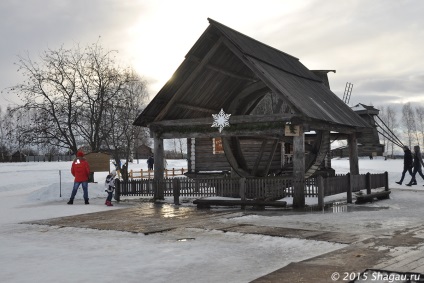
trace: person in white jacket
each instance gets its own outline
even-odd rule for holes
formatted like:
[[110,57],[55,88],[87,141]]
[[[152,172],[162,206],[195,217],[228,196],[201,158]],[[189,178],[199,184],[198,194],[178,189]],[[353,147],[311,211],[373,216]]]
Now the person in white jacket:
[[112,170],[110,174],[108,175],[107,176],[105,182],[105,190],[108,194],[107,198],[105,202],[105,205],[109,206],[113,206],[112,202],[111,204],[114,188],[115,190],[115,184],[116,170]]

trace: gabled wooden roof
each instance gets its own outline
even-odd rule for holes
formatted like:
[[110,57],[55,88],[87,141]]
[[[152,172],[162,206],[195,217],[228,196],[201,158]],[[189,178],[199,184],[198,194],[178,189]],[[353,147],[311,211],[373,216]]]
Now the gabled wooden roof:
[[185,59],[175,72],[172,78],[168,81],[135,121],[134,125],[147,126],[152,122],[167,120],[189,119],[210,117],[214,113],[218,113],[222,107],[225,112],[231,103],[244,90],[255,84],[262,83],[271,91],[281,96],[290,107],[292,113],[310,120],[352,127],[369,127],[366,123],[326,86],[326,82],[305,67],[297,58],[262,43],[223,25],[209,18],[210,25],[186,55]]

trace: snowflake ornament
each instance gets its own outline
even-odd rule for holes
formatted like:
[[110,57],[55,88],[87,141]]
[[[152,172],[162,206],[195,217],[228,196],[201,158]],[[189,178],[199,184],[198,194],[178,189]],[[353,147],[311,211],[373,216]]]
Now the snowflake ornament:
[[219,128],[219,132],[221,133],[223,128],[225,127],[229,127],[230,126],[229,121],[231,114],[227,114],[221,109],[222,110],[218,113],[220,114],[212,114],[213,119],[214,121],[211,127],[217,127]]

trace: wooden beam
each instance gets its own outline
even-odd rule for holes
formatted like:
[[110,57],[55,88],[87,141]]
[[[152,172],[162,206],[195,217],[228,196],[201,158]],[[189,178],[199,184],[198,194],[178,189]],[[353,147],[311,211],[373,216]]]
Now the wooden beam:
[[348,136],[349,155],[350,171],[350,173],[353,175],[358,175],[359,173],[359,168],[358,153],[357,138],[355,133],[353,133]]
[[299,131],[299,135],[293,137],[293,191],[294,189],[293,198],[293,208],[303,208],[305,205],[305,191],[304,193],[305,186],[305,182],[304,178],[305,174],[305,147],[303,127],[301,124]]
[[[229,70],[224,67],[215,65],[209,63],[205,65],[205,68],[215,71],[227,76],[238,79],[243,80],[254,82],[256,82],[259,80],[256,78],[247,76],[239,74]],[[197,63],[201,63],[201,60],[198,58],[192,55],[190,55],[190,56],[185,59],[187,59]]]
[[[229,112],[241,114],[245,114],[247,110],[251,104],[257,102],[255,101],[258,97],[262,97],[266,94],[264,93],[270,90],[269,89],[261,80],[257,82],[249,85],[238,94],[237,95],[232,101],[229,107],[227,108]],[[249,99],[249,101],[246,101],[247,96]],[[255,97],[249,97],[249,96],[253,96]]]
[[232,152],[232,150],[229,139],[224,139],[223,137],[222,142],[222,143],[225,155],[226,155],[227,160],[234,171],[237,174],[241,177],[249,177],[249,174],[242,168],[239,165],[236,158],[235,157]]
[[[225,137],[229,138],[235,136],[244,137],[248,136],[249,137],[257,137],[273,139],[285,139],[284,134],[284,129],[278,130],[280,129],[268,129],[263,131],[245,130],[237,131],[233,131],[230,133],[223,133],[225,132],[220,133],[214,128],[213,131],[209,132],[191,131],[193,132],[182,132],[177,130],[171,131],[161,132],[160,135],[163,139],[186,138],[208,138]],[[289,138],[287,138],[287,141],[292,140]]]
[[221,67],[215,66],[207,63],[206,68],[220,73],[225,75],[236,79],[249,81],[254,82],[258,81],[259,80],[252,77],[244,76],[225,69]]
[[176,107],[190,110],[207,113],[211,114],[215,114],[217,111],[214,109],[210,109],[197,106],[191,105],[184,103],[176,103],[175,105]]
[[[258,76],[260,80],[264,82],[271,90],[272,91],[277,94],[282,94],[284,95],[280,90],[274,87],[274,85],[278,85],[278,83],[275,83],[275,79],[271,77],[269,77],[263,74],[263,70],[258,69],[258,67],[254,64],[248,59],[247,59],[245,54],[244,54],[229,40],[225,38],[224,37],[223,42],[240,60],[242,60],[252,71],[255,70],[254,74],[255,73]],[[302,109],[302,105],[295,105],[291,102],[287,101],[288,106],[289,105],[291,109],[297,113],[301,113],[303,112],[298,109]]]
[[256,176],[259,165],[264,153],[266,146],[268,142],[268,140],[266,139],[262,141],[262,144],[258,155],[255,161],[254,166],[252,170],[252,175],[255,176]]
[[278,145],[278,141],[279,140],[275,139],[273,144],[272,147],[268,160],[266,165],[265,170],[264,176],[267,176],[269,172],[270,167],[275,153]]
[[[154,167],[154,179],[156,180],[160,180],[164,178],[164,153],[163,140],[161,137],[155,136],[154,139],[154,160],[155,158]],[[154,199],[164,199],[164,189],[162,184],[158,182],[156,183],[155,181],[154,186]]]
[[[230,125],[233,124],[242,124],[257,123],[280,122],[292,122],[292,119],[296,118],[297,119],[302,119],[296,115],[290,114],[272,114],[270,115],[241,115],[231,116],[229,120]],[[210,117],[193,119],[168,120],[164,120],[151,123],[150,126],[193,126],[208,125],[212,125],[213,121],[213,117],[211,115]],[[214,112],[219,113],[219,110]]]
[[167,104],[160,112],[156,117],[155,121],[159,121],[162,120],[171,107],[175,104],[177,100],[180,96],[183,93],[189,88],[197,77],[198,75],[204,67],[209,61],[218,49],[222,43],[222,37],[215,42],[215,43],[208,52],[203,58],[199,64],[193,71],[190,75],[184,82],[181,86],[174,94]]

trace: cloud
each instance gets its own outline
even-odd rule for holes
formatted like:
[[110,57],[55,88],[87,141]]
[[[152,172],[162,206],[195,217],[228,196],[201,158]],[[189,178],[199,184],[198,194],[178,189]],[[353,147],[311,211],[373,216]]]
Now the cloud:
[[330,75],[330,86],[335,93],[342,97],[346,82],[354,83],[353,99],[372,97],[381,101],[402,101],[405,97],[419,101],[421,96],[424,55],[424,18],[421,14],[424,9],[424,1],[410,0],[325,0],[290,1],[268,0],[260,3],[255,0],[236,1],[220,0],[209,2],[186,0],[89,0],[1,0],[0,5],[0,36],[2,43],[0,47],[0,90],[18,80],[13,64],[16,60],[16,55],[28,51],[32,57],[48,48],[57,48],[63,44],[69,47],[76,43],[83,45],[95,42],[101,35],[101,43],[107,49],[119,49],[118,58],[123,60],[124,64],[134,66],[145,79],[151,82],[150,87],[154,95],[172,75],[188,51],[208,25],[208,17],[300,59],[303,64],[310,69],[335,69],[338,73]]

